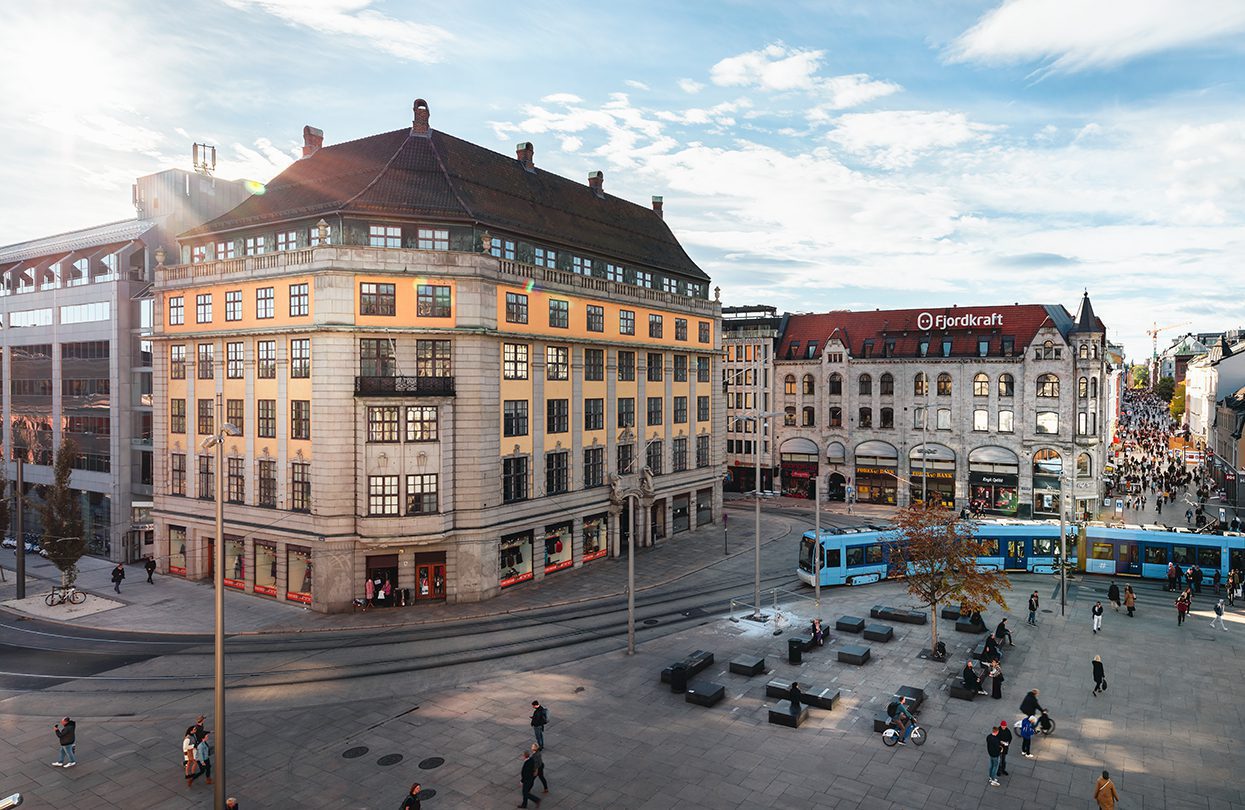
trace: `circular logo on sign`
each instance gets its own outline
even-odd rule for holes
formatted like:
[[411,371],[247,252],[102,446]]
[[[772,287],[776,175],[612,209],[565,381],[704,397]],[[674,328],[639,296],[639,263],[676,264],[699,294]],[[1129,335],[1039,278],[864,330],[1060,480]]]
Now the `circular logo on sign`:
[[918,315],[917,324],[918,329],[929,330],[933,323],[933,317],[931,313],[927,312],[923,312]]

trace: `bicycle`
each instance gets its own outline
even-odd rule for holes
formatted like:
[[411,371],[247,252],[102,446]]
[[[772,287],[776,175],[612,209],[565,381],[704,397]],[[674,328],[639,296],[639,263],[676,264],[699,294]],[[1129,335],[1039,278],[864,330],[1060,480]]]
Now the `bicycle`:
[[84,602],[86,598],[86,593],[77,590],[74,586],[63,587],[53,586],[51,593],[45,597],[45,604],[49,607],[66,603],[75,604],[80,604]]
[[1042,709],[1037,724],[1037,730],[1040,734],[1045,735],[1053,734],[1056,725],[1054,719],[1050,718],[1046,710]]
[[[888,747],[894,747],[899,743],[902,737],[901,731],[893,725],[882,732],[882,742]],[[920,725],[913,721],[913,728],[907,740],[918,746],[923,745],[926,739],[926,732]]]

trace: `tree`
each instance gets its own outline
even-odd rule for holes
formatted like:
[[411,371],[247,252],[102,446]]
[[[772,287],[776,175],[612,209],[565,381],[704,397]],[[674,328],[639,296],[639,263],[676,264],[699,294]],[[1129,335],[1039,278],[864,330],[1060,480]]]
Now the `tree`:
[[1147,366],[1142,364],[1134,364],[1131,369],[1132,386],[1135,388],[1146,388],[1149,384],[1149,370]]
[[63,587],[72,586],[77,576],[77,563],[85,553],[86,545],[82,515],[75,490],[70,487],[72,463],[77,454],[77,444],[71,439],[64,439],[56,452],[53,467],[54,481],[46,490],[42,503],[39,508],[43,530],[41,545],[47,551],[48,557],[61,572]]
[[1173,396],[1176,383],[1172,377],[1162,376],[1158,381],[1155,387],[1155,394],[1164,401],[1171,402]]
[[958,604],[971,611],[982,611],[991,603],[1007,609],[1003,591],[1011,583],[1001,570],[981,570],[976,558],[996,554],[992,542],[977,539],[974,533],[975,525],[970,519],[959,519],[951,512],[935,505],[914,504],[900,511],[896,517],[897,535],[890,548],[889,565],[894,576],[904,577],[908,593],[923,607],[931,609],[931,652],[937,648],[940,605]]
[[1175,385],[1169,407],[1172,415],[1178,421],[1182,419],[1186,409],[1186,383],[1183,381]]

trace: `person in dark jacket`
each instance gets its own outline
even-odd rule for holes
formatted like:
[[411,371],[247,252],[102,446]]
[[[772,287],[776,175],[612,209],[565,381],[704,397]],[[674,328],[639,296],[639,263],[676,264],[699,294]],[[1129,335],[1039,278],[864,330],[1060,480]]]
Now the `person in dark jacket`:
[[74,767],[76,763],[75,749],[76,743],[76,722],[65,716],[59,725],[54,725],[54,731],[57,736],[60,748],[59,761],[51,763],[53,767]]
[[962,672],[962,677],[965,688],[973,691],[980,695],[985,693],[980,687],[980,681],[977,672],[973,667],[973,663],[970,659],[966,664]]
[[522,803],[518,806],[521,808],[527,808],[529,799],[536,802],[539,807],[541,799],[531,793],[536,779],[536,768],[534,760],[531,759],[531,751],[525,750],[523,753],[523,764],[521,769]]
[[1104,609],[1100,601],[1096,601],[1091,609],[1093,633],[1098,633],[1101,628]]
[[1000,647],[1005,643],[1009,646],[1014,646],[1012,635],[1007,626],[1007,619],[1005,616],[997,626],[994,635],[994,637]]
[[126,576],[123,564],[119,563],[112,571],[111,579],[114,585],[114,589],[116,593],[120,594],[120,585]]
[[1108,588],[1108,598],[1112,605],[1115,612],[1119,611],[1121,599],[1121,594],[1118,585],[1113,581]]
[[1000,738],[1000,728],[996,725],[986,739],[986,746],[989,759],[989,784],[996,787],[1000,784],[997,778],[998,774],[1002,749],[1002,744]]
[[999,775],[1009,775],[1006,766],[1006,759],[1010,745],[1013,739],[1013,735],[1006,721],[1000,721],[999,726],[999,738],[1001,745]]
[[408,795],[401,805],[399,810],[421,810],[421,801],[419,797],[422,788],[420,783],[416,782],[411,785]]
[[534,732],[535,740],[543,751],[544,746],[544,729],[548,719],[548,715],[546,709],[536,700],[532,700],[531,705],[533,710],[530,722]]
[[798,683],[793,681],[789,690],[788,696],[790,704],[790,714],[794,716],[800,714],[801,694],[802,694]]
[[1028,602],[1028,616],[1027,623],[1036,627],[1036,613],[1039,608],[1039,599],[1038,592],[1034,591],[1031,595]]
[[1091,695],[1096,696],[1101,692],[1105,691],[1107,687],[1104,666],[1100,656],[1096,655],[1093,660],[1092,665],[1093,676],[1095,685]]
[[146,561],[144,566],[146,571],[148,584],[154,584],[153,577],[157,567],[154,558],[149,556]]
[[1040,692],[1037,688],[1027,693],[1020,706],[1020,711],[1025,715],[1034,716],[1038,716],[1046,710],[1039,704],[1038,696]]

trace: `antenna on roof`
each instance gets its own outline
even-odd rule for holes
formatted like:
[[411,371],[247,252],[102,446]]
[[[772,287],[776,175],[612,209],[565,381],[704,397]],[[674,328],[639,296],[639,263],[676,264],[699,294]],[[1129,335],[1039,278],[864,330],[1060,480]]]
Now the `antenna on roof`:
[[193,164],[195,172],[210,177],[216,168],[216,147],[205,144],[194,143],[192,150]]

